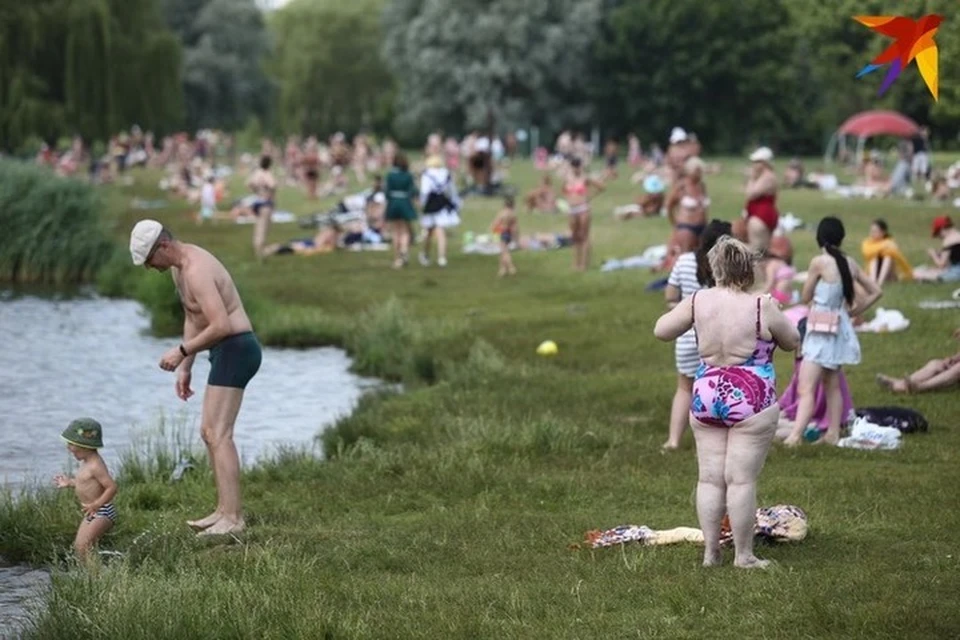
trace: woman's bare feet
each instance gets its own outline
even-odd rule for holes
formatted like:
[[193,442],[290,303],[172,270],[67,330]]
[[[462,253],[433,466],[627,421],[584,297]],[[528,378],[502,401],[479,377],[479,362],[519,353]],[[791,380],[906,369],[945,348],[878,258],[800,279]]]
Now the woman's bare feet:
[[225,517],[221,517],[217,522],[197,534],[199,536],[227,535],[240,533],[246,528],[243,519],[235,520],[229,519]]
[[735,559],[734,565],[739,568],[752,569],[757,568],[761,569],[766,568],[771,564],[770,561],[757,558],[756,556],[750,555],[750,556]]
[[704,567],[709,567],[720,566],[722,563],[722,553],[719,549],[714,551],[705,551],[704,555],[703,564]]
[[679,444],[668,441],[661,445],[661,452],[667,452],[674,451],[679,449]]
[[898,379],[882,374],[876,374],[876,382],[882,387],[894,393],[907,393],[911,392],[911,387],[909,378]]
[[791,433],[784,441],[783,444],[788,447],[797,447],[800,443],[800,437]]
[[201,531],[210,527],[219,521],[222,517],[219,511],[215,511],[215,512],[202,519],[197,520],[187,521],[188,526],[196,530]]

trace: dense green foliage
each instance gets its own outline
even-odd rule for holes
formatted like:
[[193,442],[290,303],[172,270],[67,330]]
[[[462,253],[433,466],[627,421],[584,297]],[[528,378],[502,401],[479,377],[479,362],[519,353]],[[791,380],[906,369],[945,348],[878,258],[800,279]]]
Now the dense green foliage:
[[306,134],[341,131],[356,132],[362,129],[387,131],[391,124],[392,80],[379,54],[382,33],[379,19],[385,0],[295,0],[272,18],[271,25],[276,43],[276,53],[271,63],[271,69],[280,86],[278,113],[282,132]]
[[180,39],[184,49],[182,74],[186,129],[191,132],[201,128],[218,128],[232,131],[241,128],[251,117],[266,118],[270,109],[273,89],[263,70],[263,61],[269,53],[270,45],[263,14],[253,0],[162,0],[164,15],[168,25]]
[[[40,0],[28,3],[5,3],[0,10],[0,147],[13,151],[33,136],[52,140],[76,131],[95,139],[136,123],[161,132],[202,127],[257,131],[275,135],[370,131],[419,145],[425,132],[439,128],[458,135],[472,128],[494,126],[501,132],[536,126],[549,141],[563,128],[599,129],[603,135],[621,138],[633,130],[645,141],[661,141],[674,124],[696,131],[709,151],[738,153],[745,147],[763,141],[782,153],[818,153],[841,120],[868,108],[893,108],[932,126],[935,145],[951,144],[960,127],[960,20],[954,19],[949,0],[926,0],[908,8],[888,0],[840,0],[833,2],[770,0],[487,0],[483,2],[416,0],[294,0],[264,15],[254,0]],[[855,79],[856,72],[892,42],[851,19],[856,14],[904,14],[915,18],[932,11],[947,16],[935,39],[940,48],[940,102],[933,102],[913,64],[882,98],[877,96],[883,73]]]
[[108,258],[112,248],[100,216],[98,195],[92,186],[73,180],[57,179],[49,170],[12,161],[0,161],[0,246],[0,281],[26,283],[73,283],[88,280]]
[[79,134],[89,139],[105,139],[120,129],[136,123],[146,129],[169,130],[180,118],[180,47],[173,35],[163,27],[156,0],[37,0],[29,2],[5,2],[0,5],[0,149],[16,150],[32,136],[54,142],[59,136]]

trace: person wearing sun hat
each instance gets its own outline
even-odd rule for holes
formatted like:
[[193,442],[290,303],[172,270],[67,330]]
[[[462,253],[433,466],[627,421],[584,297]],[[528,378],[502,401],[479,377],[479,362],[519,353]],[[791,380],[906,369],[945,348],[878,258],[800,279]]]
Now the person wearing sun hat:
[[82,465],[74,477],[69,477],[61,474],[54,477],[54,484],[59,488],[74,488],[84,514],[77,532],[74,545],[75,550],[80,559],[85,560],[90,550],[106,532],[114,526],[117,518],[117,513],[112,501],[117,492],[117,487],[98,451],[103,446],[102,429],[101,424],[92,418],[83,417],[73,420],[60,435],[67,444],[67,448]]
[[779,214],[776,205],[778,186],[777,177],[772,164],[774,156],[771,149],[765,146],[757,149],[749,156],[751,167],[745,190],[747,200],[744,212],[746,223],[746,238],[749,245],[756,251],[765,252],[769,245],[773,233],[778,226]]
[[215,511],[205,518],[186,523],[204,535],[238,533],[245,527],[241,509],[239,461],[233,437],[234,427],[248,384],[261,367],[262,351],[231,275],[217,258],[199,246],[178,241],[157,220],[140,220],[131,231],[130,248],[133,264],[160,271],[170,271],[185,315],[183,341],[162,355],[159,365],[164,371],[176,372],[175,392],[184,402],[194,395],[190,385],[193,362],[199,352],[209,350],[211,366],[204,394],[201,436],[207,446],[218,494],[218,505]]
[[928,251],[929,255],[938,268],[942,270],[937,279],[943,282],[953,282],[960,281],[960,232],[954,226],[950,216],[943,215],[935,218],[932,224],[932,237],[942,240],[940,250],[932,249]]

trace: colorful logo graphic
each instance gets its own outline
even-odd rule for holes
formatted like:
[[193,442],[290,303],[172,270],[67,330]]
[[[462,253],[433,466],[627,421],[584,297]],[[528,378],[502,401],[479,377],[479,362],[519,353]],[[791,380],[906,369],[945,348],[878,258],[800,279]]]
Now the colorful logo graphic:
[[895,39],[893,43],[859,72],[856,77],[859,78],[888,64],[891,66],[877,94],[882,96],[905,68],[915,59],[922,78],[936,101],[939,93],[938,74],[938,48],[933,38],[943,20],[942,16],[931,14],[917,20],[898,16],[855,16],[853,19],[876,32]]

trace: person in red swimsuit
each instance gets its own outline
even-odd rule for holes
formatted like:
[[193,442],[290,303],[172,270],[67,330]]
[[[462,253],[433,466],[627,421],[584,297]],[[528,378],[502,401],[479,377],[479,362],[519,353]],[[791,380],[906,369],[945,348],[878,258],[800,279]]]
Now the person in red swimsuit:
[[745,210],[746,236],[748,243],[754,250],[764,252],[769,245],[772,234],[778,225],[779,215],[776,205],[776,199],[778,187],[777,177],[772,165],[773,153],[768,147],[762,147],[750,154],[751,169],[746,188],[746,206]]

